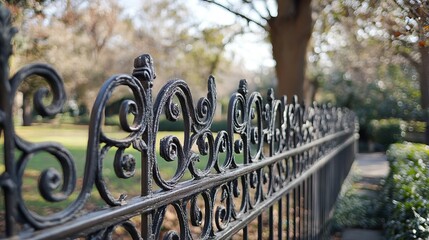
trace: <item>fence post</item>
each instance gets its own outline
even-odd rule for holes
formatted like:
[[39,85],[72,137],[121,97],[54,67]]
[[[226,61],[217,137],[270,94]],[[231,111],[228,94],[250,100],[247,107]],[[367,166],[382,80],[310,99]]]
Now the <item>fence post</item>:
[[[141,159],[141,196],[147,196],[152,194],[152,169],[154,160],[155,160],[154,149],[147,146],[153,146],[149,141],[154,141],[153,122],[153,112],[152,91],[153,81],[156,77],[154,69],[152,57],[148,54],[144,54],[134,59],[134,65],[133,76],[140,80],[144,88],[145,92],[147,106],[144,106],[144,116],[143,121],[146,121],[146,129],[142,135],[142,139],[146,146],[141,153],[142,158]],[[144,213],[141,217],[141,235],[143,239],[154,239],[154,235],[152,229],[152,213]]]
[[0,178],[0,187],[3,189],[5,205],[4,207],[5,213],[6,236],[10,237],[15,234],[15,226],[17,205],[16,196],[17,188],[15,171],[16,173],[15,152],[15,145],[13,137],[14,133],[12,117],[12,98],[11,94],[12,90],[11,82],[9,80],[9,58],[12,53],[11,39],[16,32],[16,29],[11,26],[11,21],[10,12],[1,5],[0,6],[0,86],[0,137],[3,133],[4,142],[2,155],[2,159],[5,169]]

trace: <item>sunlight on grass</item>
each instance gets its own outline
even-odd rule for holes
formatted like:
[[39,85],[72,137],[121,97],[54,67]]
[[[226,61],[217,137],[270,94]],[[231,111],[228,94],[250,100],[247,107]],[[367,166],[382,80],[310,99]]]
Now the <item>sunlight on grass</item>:
[[[22,185],[23,194],[27,207],[33,211],[38,213],[44,215],[59,211],[71,203],[76,198],[82,187],[83,181],[83,176],[86,160],[86,156],[88,137],[88,126],[63,124],[59,126],[57,125],[38,124],[30,127],[16,126],[16,134],[27,141],[36,142],[56,142],[62,144],[73,157],[73,161],[75,165],[77,174],[77,185],[71,196],[64,201],[57,203],[47,202],[40,194],[38,188],[40,174],[45,170],[49,168],[55,168],[59,173],[63,172],[61,165],[55,157],[46,152],[37,152],[30,158],[25,168]],[[110,149],[101,163],[103,164],[102,171],[103,179],[108,189],[116,199],[122,194],[126,194],[130,198],[140,195],[141,187],[141,164],[145,161],[141,159],[140,153],[131,147],[125,150],[125,154],[131,154],[136,160],[136,168],[135,175],[128,179],[117,178],[113,165],[117,148]],[[176,172],[178,161],[167,161],[159,156],[160,139],[170,135],[177,136],[183,145],[184,132],[158,132],[156,139],[156,145],[157,163],[163,179],[167,180],[172,178]],[[92,209],[106,206],[98,191],[94,185],[90,201],[85,208]],[[124,138],[128,135],[116,127],[106,127],[103,130],[108,137],[118,139]],[[204,169],[208,161],[208,156],[199,155],[199,160],[196,164],[199,169]],[[187,170],[182,180],[185,181],[192,178],[191,173]],[[0,172],[4,171],[3,160],[0,165]],[[198,148],[193,146],[192,151],[198,154]],[[0,149],[2,149],[3,138],[0,138]],[[220,160],[227,156],[224,153],[220,155]],[[16,157],[18,159],[21,153],[17,150]],[[158,187],[154,184],[153,188],[157,191]],[[237,161],[241,162],[239,155]]]
[[[75,165],[78,179],[77,188],[72,196],[67,200],[55,205],[54,209],[64,207],[74,199],[82,186],[83,174],[85,166],[88,137],[88,126],[74,125],[64,125],[59,126],[43,124],[39,124],[29,127],[16,126],[16,131],[17,135],[27,141],[36,142],[56,142],[62,144],[70,153],[73,157],[73,161]],[[43,212],[40,207],[48,203],[43,200],[38,191],[38,179],[42,171],[51,168],[55,168],[61,173],[61,166],[56,158],[50,154],[45,152],[36,152],[29,160],[24,172],[23,183],[23,194],[27,204],[33,206],[35,212]],[[116,199],[121,193],[125,193],[130,197],[139,196],[140,192],[141,165],[142,163],[140,153],[131,147],[124,152],[135,157],[136,161],[136,172],[134,176],[128,179],[121,179],[116,176],[113,165],[116,148],[111,148],[103,160],[103,178],[110,191]],[[158,165],[162,172],[162,177],[168,179],[173,176],[177,167],[177,161],[167,162],[160,158],[158,153]],[[127,134],[114,127],[106,127],[103,130],[108,137],[120,139],[126,136]],[[158,149],[160,139],[168,135],[174,135],[183,141],[184,136],[183,132],[159,132],[157,135],[157,147]],[[96,202],[100,203],[101,200],[98,193],[94,193]],[[0,171],[4,172],[4,160],[0,164]],[[3,149],[3,135],[0,139],[0,149]],[[17,150],[16,157],[18,159],[21,153]],[[187,175],[187,180],[191,177]]]

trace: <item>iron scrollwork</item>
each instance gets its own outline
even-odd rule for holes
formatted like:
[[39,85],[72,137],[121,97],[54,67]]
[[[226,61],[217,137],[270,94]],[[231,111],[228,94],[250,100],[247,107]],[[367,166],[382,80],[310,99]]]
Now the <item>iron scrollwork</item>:
[[[33,75],[41,76],[49,84],[49,89],[41,88],[34,95],[35,108],[41,116],[52,116],[61,111],[66,99],[63,81],[59,75],[52,67],[42,64],[34,64],[24,67],[9,79],[8,60],[12,48],[10,42],[15,30],[11,27],[9,12],[0,6],[0,133],[3,137],[3,153],[5,170],[0,177],[0,184],[5,197],[6,236],[10,237],[21,233],[15,223],[27,226],[22,231],[32,234],[63,226],[70,222],[78,221],[95,185],[101,197],[112,211],[141,206],[127,212],[126,217],[116,216],[100,226],[91,225],[90,238],[111,238],[113,231],[119,227],[125,229],[133,239],[162,237],[161,230],[169,207],[174,210],[180,228],[163,233],[164,239],[214,238],[244,228],[265,203],[278,198],[277,194],[290,194],[282,191],[292,184],[298,184],[301,177],[325,155],[354,134],[355,115],[350,111],[323,105],[303,106],[295,96],[288,102],[287,98],[276,99],[273,90],[269,90],[265,99],[259,92],[249,93],[247,81],[241,79],[237,90],[230,98],[227,115],[227,129],[216,132],[211,131],[217,104],[215,77],[209,76],[207,94],[194,104],[190,88],[184,80],[172,80],[162,87],[156,98],[152,98],[152,85],[156,77],[152,56],[145,54],[135,59],[133,74],[112,76],[102,85],[91,112],[88,141],[82,185],[77,195],[64,209],[44,217],[29,210],[23,196],[22,182],[27,164],[35,153],[42,152],[50,154],[61,165],[61,172],[52,168],[42,170],[38,185],[41,196],[48,202],[66,201],[75,191],[77,178],[75,160],[69,151],[61,144],[52,142],[34,143],[19,137],[15,131],[12,112],[13,100],[21,83]],[[113,166],[116,177],[126,179],[136,177],[137,162],[141,162],[142,196],[129,199],[125,193],[113,196],[103,175],[104,162],[109,151],[115,151]],[[111,137],[103,131],[105,109],[113,93],[120,87],[127,87],[132,93],[133,100],[123,100],[119,112],[120,128],[127,135],[119,139]],[[170,135],[157,139],[162,117],[172,122],[183,119],[183,139]],[[159,161],[178,162],[171,178],[162,177]],[[142,234],[128,218],[142,214]],[[151,199],[160,199],[159,206],[153,207],[148,205]],[[44,99],[49,93],[52,97],[50,104],[44,105]],[[202,228],[196,236],[191,230],[191,226]],[[138,150],[139,156],[126,152],[131,148]],[[191,189],[188,194],[179,192],[181,188]],[[111,213],[101,212],[106,219]],[[189,172],[190,179],[184,177]],[[76,228],[72,234],[78,235]],[[128,115],[132,115],[131,123]]]

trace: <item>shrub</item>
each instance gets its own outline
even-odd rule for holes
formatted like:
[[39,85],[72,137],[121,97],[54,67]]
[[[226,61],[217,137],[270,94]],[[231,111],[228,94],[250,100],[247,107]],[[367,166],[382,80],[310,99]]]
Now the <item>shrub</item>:
[[374,197],[372,196],[367,196],[357,191],[356,187],[350,187],[344,195],[341,195],[337,202],[332,220],[331,221],[332,232],[336,232],[346,228],[380,229],[382,225],[382,202],[379,196]]
[[392,144],[387,153],[390,167],[390,172],[387,178],[384,191],[386,204],[386,234],[388,239],[429,239],[429,146],[421,144],[416,144],[407,143],[403,144]]
[[88,114],[84,114],[86,115],[78,116],[76,119],[75,123],[79,125],[88,125],[90,121],[90,116]]
[[[113,115],[111,116],[106,117],[108,116],[106,116],[104,120],[105,120],[105,125],[112,126],[120,126],[120,124],[119,115]],[[132,121],[131,119],[130,121]]]
[[[161,119],[159,123],[159,129],[163,131],[183,131],[184,123],[182,119],[177,120],[176,122],[172,122],[165,119]],[[223,130],[227,130],[227,124],[226,120],[214,120],[212,124],[210,130],[216,132]]]
[[404,136],[405,136],[406,124],[403,120],[397,119],[391,118],[393,119],[387,119],[373,120],[370,122],[369,131],[370,138],[375,142],[381,144],[386,149],[390,144],[400,142],[402,141]]
[[407,123],[407,132],[424,133],[426,128],[426,122],[418,121],[410,121],[408,122]]
[[408,123],[407,121],[406,135],[404,139],[406,141],[413,142],[424,143],[425,141],[425,134],[426,124],[425,122],[417,121],[409,121]]

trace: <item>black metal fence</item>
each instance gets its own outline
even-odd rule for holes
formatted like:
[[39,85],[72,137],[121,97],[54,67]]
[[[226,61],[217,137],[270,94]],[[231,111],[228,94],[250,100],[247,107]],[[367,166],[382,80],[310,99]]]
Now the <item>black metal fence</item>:
[[[249,93],[246,81],[241,79],[237,91],[231,95],[228,111],[227,130],[211,132],[216,105],[216,85],[213,77],[208,78],[208,93],[195,104],[188,85],[183,80],[172,80],[163,87],[156,97],[152,97],[152,86],[155,75],[152,58],[146,54],[135,59],[133,75],[117,75],[108,79],[100,89],[92,110],[85,159],[75,159],[70,152],[60,144],[50,142],[34,143],[29,139],[23,139],[16,133],[13,116],[14,98],[22,81],[33,75],[42,76],[50,86],[50,90],[40,89],[34,94],[34,106],[41,116],[52,116],[61,111],[66,99],[63,82],[55,70],[46,65],[36,64],[25,66],[9,79],[8,60],[12,50],[10,42],[14,32],[10,25],[8,12],[0,7],[0,131],[2,142],[2,169],[0,184],[4,198],[2,202],[2,237],[30,239],[57,239],[85,237],[99,239],[112,238],[113,234],[134,239],[224,239],[228,238],[261,239],[320,239],[327,231],[327,222],[341,187],[354,159],[356,135],[354,114],[346,109],[322,106],[304,107],[295,99],[275,99],[271,89],[265,98],[258,92]],[[41,171],[37,183],[40,195],[46,202],[65,202],[58,209],[35,212],[29,207],[30,201],[23,186],[27,164],[39,153],[47,153],[59,163],[60,169],[48,168]],[[116,140],[103,130],[107,102],[118,87],[127,87],[134,97],[122,102],[119,113],[121,130],[127,135]],[[141,195],[129,198],[125,193],[116,195],[109,191],[109,179],[103,176],[105,158],[112,150],[114,154],[113,167],[116,178],[127,179],[138,178],[133,184],[141,184]],[[159,138],[159,124],[162,117],[172,122],[183,119],[183,137],[170,135]],[[161,163],[165,161],[175,163],[173,174],[165,178]],[[89,198],[99,194],[104,204],[98,207],[88,206]],[[83,179],[77,178],[76,161],[85,161]],[[52,98],[47,106],[44,98],[50,91]],[[139,154],[129,153],[128,149],[135,149]]]

